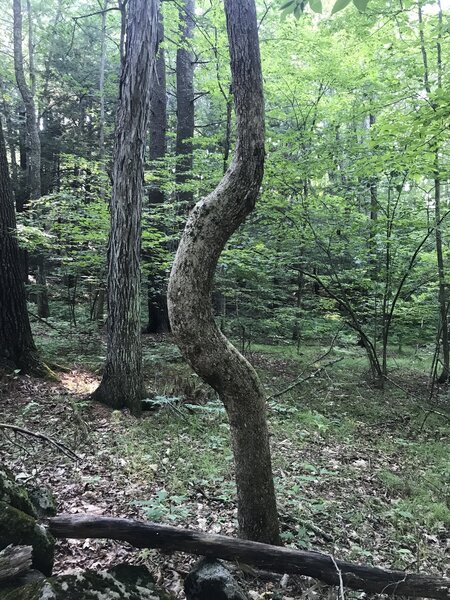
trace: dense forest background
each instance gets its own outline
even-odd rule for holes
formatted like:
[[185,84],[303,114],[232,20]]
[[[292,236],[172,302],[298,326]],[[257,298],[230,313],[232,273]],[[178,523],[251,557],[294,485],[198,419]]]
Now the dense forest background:
[[[450,8],[445,1],[377,0],[334,3],[256,0],[265,103],[266,151],[264,178],[255,209],[228,242],[217,264],[212,299],[217,325],[256,368],[266,392],[281,540],[300,548],[318,547],[354,560],[446,574],[450,501],[448,386],[450,371],[449,307],[450,51]],[[61,433],[62,438],[81,458],[75,467],[58,456],[26,452],[6,434],[0,446],[13,470],[53,484],[61,510],[147,517],[156,521],[183,524],[218,533],[236,532],[236,494],[227,415],[215,392],[190,369],[172,341],[167,306],[168,277],[191,208],[215,188],[231,164],[238,136],[225,14],[222,0],[163,0],[158,16],[158,39],[149,92],[150,112],[146,129],[142,220],[142,239],[140,293],[145,419],[90,402],[106,363],[108,254],[111,202],[117,155],[114,151],[118,107],[123,94],[128,2],[108,0],[0,0],[0,110],[17,223],[18,267],[25,286],[33,336],[47,380],[36,380],[24,374],[37,371],[19,363],[2,375],[0,421]],[[99,541],[80,547],[64,541],[57,564],[97,565],[99,553],[108,564],[126,551]],[[166,586],[182,598],[178,573],[186,567],[173,558],[158,562]],[[284,593],[273,584],[255,584],[255,598],[300,593],[294,580]],[[159,561],[152,555],[140,555],[136,560]],[[130,159],[124,173],[136,167]]]
[[[331,18],[309,13],[281,18],[277,3],[260,3],[259,13],[266,105],[267,139],[266,174],[257,212],[230,243],[220,261],[216,279],[217,315],[244,347],[259,340],[281,343],[332,337],[340,328],[347,339],[358,341],[365,347],[375,378],[389,372],[387,348],[412,348],[441,341],[437,359],[449,341],[438,333],[447,310],[439,311],[440,301],[448,303],[445,280],[448,160],[448,15],[436,4],[418,5],[372,4],[364,14],[352,8]],[[11,6],[5,5],[3,20],[2,101],[22,246],[28,250],[31,298],[38,298],[38,316],[71,322],[73,327],[86,326],[86,321],[102,321],[105,274],[112,143],[120,64],[120,13],[115,4],[33,2],[23,28],[29,50],[24,59],[38,116],[42,159],[41,196],[30,201],[31,139],[27,138],[24,106],[14,78]],[[163,2],[166,33],[163,44],[167,108],[153,103],[154,136],[147,154],[143,257],[143,276],[147,289],[141,301],[148,306],[148,331],[167,330],[167,324],[156,309],[165,289],[171,261],[189,206],[212,189],[227,165],[235,136],[224,18],[220,2],[198,2],[185,38],[178,27],[179,7],[176,2]],[[192,61],[192,84],[177,84],[177,62],[184,50]],[[177,102],[188,103],[177,112]]]

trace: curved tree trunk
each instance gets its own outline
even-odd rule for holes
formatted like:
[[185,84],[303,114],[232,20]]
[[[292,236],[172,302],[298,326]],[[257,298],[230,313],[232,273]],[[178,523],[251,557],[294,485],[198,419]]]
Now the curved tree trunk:
[[232,164],[215,190],[195,206],[189,218],[177,252],[169,283],[168,301],[172,330],[183,353],[196,372],[218,392],[226,408],[229,417],[235,463],[238,500],[238,517],[240,533],[245,538],[270,543],[279,543],[279,532],[272,473],[264,391],[255,370],[220,331],[214,321],[211,300],[212,283],[218,259],[228,239],[254,208],[263,175],[264,157],[264,104],[255,5],[254,0],[225,0],[233,87],[237,120],[237,146]]
[[127,27],[126,53],[121,74],[119,103],[117,112],[113,175],[113,189],[111,205],[111,228],[108,253],[108,288],[107,355],[105,369],[100,386],[93,394],[93,398],[115,408],[129,407],[133,414],[140,415],[143,390],[140,311],[140,264],[144,153],[149,111],[150,87],[156,52],[158,0],[130,0]]
[[8,168],[6,151],[2,127],[0,121],[0,366],[7,366],[40,375],[45,374],[46,370],[39,360],[37,351],[34,343],[30,326],[26,303],[25,288],[23,281],[20,263],[19,249],[15,232],[16,228],[16,222],[12,189]]

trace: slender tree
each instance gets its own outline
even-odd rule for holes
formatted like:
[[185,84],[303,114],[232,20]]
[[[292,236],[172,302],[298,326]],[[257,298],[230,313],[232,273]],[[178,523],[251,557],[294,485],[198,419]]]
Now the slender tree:
[[[165,53],[164,48],[161,44],[164,38],[164,26],[162,13],[160,9],[158,17],[158,51],[155,74],[151,88],[150,134],[149,157],[157,171],[159,161],[165,158],[167,146],[167,101]],[[147,333],[166,333],[169,329],[166,293],[166,272],[151,265],[152,273],[148,280],[148,318]],[[165,198],[160,179],[155,179],[150,186],[149,195],[150,211],[152,206],[163,203]],[[153,258],[151,252],[148,257],[150,263]]]
[[[41,148],[38,124],[36,114],[35,101],[32,90],[26,80],[24,68],[24,61],[22,47],[22,37],[23,33],[21,0],[13,0],[14,28],[13,27],[14,41],[14,64],[16,81],[25,107],[28,151],[29,183],[30,197],[34,199],[39,198],[41,194]],[[34,67],[32,70],[31,80],[34,88]]]
[[140,414],[142,397],[144,389],[142,371],[140,291],[141,218],[143,190],[144,153],[150,101],[150,87],[157,48],[157,28],[158,0],[130,0],[128,13],[125,56],[122,67],[119,101],[116,122],[113,174],[113,188],[111,204],[111,227],[108,252],[108,269],[107,294],[108,298],[107,345],[106,365],[100,386],[93,395],[95,399],[115,408],[129,407],[134,415]]
[[[448,311],[448,297],[442,233],[442,219],[441,215],[442,195],[442,187],[440,167],[440,145],[436,137],[433,141],[431,150],[434,154],[433,169],[434,195],[435,223],[435,234],[436,256],[438,271],[438,289],[439,311],[438,339],[442,349],[442,369],[437,379],[440,384],[448,381],[450,376],[450,345]],[[424,86],[429,98],[432,97],[431,81],[427,49],[425,41],[422,4],[419,0],[418,7],[419,31],[420,43],[423,66],[423,78]],[[436,46],[437,56],[437,90],[442,91],[442,49],[441,45],[442,29],[442,7],[438,1],[438,34]],[[433,100],[431,106],[435,112],[438,107]]]
[[179,12],[180,24],[180,45],[177,50],[176,63],[176,87],[177,109],[176,152],[177,157],[176,166],[176,183],[180,188],[177,193],[180,212],[184,213],[192,209],[193,199],[193,191],[183,188],[188,181],[193,167],[193,144],[192,140],[194,133],[194,63],[191,47],[194,28],[195,0],[184,0]]
[[11,181],[9,175],[6,150],[1,122],[0,120],[0,365],[20,369],[24,371],[40,375],[44,374],[46,370],[40,361],[33,339],[27,310],[25,290],[21,272],[19,250],[16,234],[16,221]]
[[271,543],[279,543],[279,531],[273,482],[264,390],[254,369],[220,331],[214,320],[211,299],[212,283],[218,259],[227,241],[254,208],[263,175],[264,159],[264,102],[255,4],[254,0],[225,0],[233,88],[237,121],[237,143],[233,161],[217,188],[208,196],[197,203],[189,218],[176,255],[169,283],[168,302],[172,329],[179,347],[196,372],[217,391],[225,406],[229,417],[235,465],[238,500],[238,517],[240,533],[244,538]]

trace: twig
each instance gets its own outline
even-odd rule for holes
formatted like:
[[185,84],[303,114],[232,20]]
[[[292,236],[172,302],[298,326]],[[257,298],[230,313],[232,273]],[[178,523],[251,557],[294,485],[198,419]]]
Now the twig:
[[56,331],[61,334],[65,333],[63,332],[62,331],[51,324],[46,320],[35,314],[28,311],[29,316],[45,324],[50,328]]
[[13,431],[18,434],[23,435],[27,435],[44,441],[48,443],[56,448],[65,455],[73,460],[77,461],[81,458],[75,453],[66,445],[51,438],[46,435],[39,432],[33,432],[27,429],[13,425],[2,423],[0,423],[0,429],[5,429]]
[[341,600],[345,600],[345,595],[344,586],[341,569],[339,568],[333,555],[329,555],[335,567],[338,574],[339,580],[339,586],[340,596]]
[[319,373],[329,367],[343,360],[345,357],[341,357],[331,361],[320,367],[315,371],[309,375],[303,378],[299,379],[295,381],[287,387],[280,391],[273,394],[266,399],[271,400],[280,396],[283,395],[297,386],[315,377]]

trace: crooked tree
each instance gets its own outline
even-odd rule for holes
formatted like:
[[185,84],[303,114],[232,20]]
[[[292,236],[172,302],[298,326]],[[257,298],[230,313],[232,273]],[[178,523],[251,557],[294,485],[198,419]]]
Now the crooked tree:
[[108,305],[106,366],[100,385],[94,393],[93,398],[115,408],[128,407],[134,415],[140,415],[144,389],[142,371],[140,291],[141,218],[143,191],[144,155],[150,100],[150,88],[157,47],[157,20],[159,0],[130,0],[127,24],[125,57],[122,66],[119,100],[116,118],[116,126],[113,173],[113,189],[111,203],[111,227],[108,251],[108,270],[107,291]]
[[212,193],[197,203],[190,215],[175,258],[169,283],[168,304],[172,331],[182,352],[197,373],[217,391],[225,406],[229,418],[234,458],[238,500],[238,516],[240,535],[251,540],[277,544],[280,540],[272,472],[264,390],[254,369],[221,332],[214,321],[211,298],[212,283],[218,259],[227,241],[254,208],[263,176],[264,162],[264,101],[255,4],[254,0],[225,0],[232,80],[237,121],[237,142],[233,160],[220,183]]

